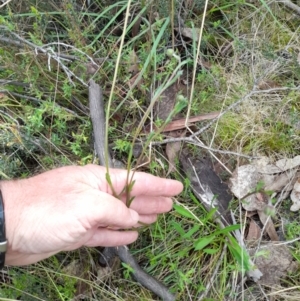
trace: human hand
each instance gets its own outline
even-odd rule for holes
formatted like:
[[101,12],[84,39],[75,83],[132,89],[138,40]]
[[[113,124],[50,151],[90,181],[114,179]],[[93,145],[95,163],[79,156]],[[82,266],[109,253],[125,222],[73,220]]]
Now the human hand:
[[[152,223],[156,220],[157,214],[169,211],[172,207],[171,197],[180,193],[183,187],[180,182],[168,179],[159,178],[149,174],[137,172],[133,175],[135,181],[130,195],[135,197],[129,209],[125,204],[125,195],[119,200],[112,196],[112,192],[105,178],[106,168],[94,165],[88,165],[83,167],[77,166],[71,166],[55,169],[30,178],[21,180],[0,182],[0,186],[4,201],[6,225],[6,235],[8,242],[8,249],[5,264],[10,265],[24,265],[37,262],[61,251],[73,250],[83,246],[117,246],[131,243],[137,239],[138,235],[136,231],[121,231],[117,229],[126,229],[139,226],[138,221],[148,224]],[[127,170],[110,169],[110,176],[113,187],[117,194],[121,193],[126,183]]]

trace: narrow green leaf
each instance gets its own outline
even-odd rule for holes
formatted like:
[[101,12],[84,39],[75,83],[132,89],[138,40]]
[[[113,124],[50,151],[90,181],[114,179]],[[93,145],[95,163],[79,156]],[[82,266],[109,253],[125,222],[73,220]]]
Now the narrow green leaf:
[[235,238],[234,238],[230,235],[228,235],[229,243],[228,242],[228,247],[232,255],[235,259],[243,271],[248,271],[253,269],[252,263],[251,265],[250,263],[250,258],[246,251],[239,245]]
[[117,198],[119,197],[117,195],[112,184],[112,182],[110,176],[108,172],[106,172],[105,176],[106,180],[112,191],[113,196]]
[[183,238],[189,238],[200,229],[200,225],[196,224],[198,225],[196,225],[186,233],[181,237]]
[[205,218],[205,221],[209,221],[213,220],[214,215],[217,210],[217,208],[212,208],[208,213]]
[[135,183],[135,180],[132,180],[128,185],[127,191],[130,192],[131,192]]
[[185,235],[185,231],[183,229],[180,224],[174,221],[171,222],[171,227],[173,227],[180,235],[182,237]]
[[214,232],[215,235],[223,234],[227,234],[233,231],[240,229],[241,225],[239,224],[233,224],[235,225],[231,225],[219,230]]
[[[197,198],[195,197],[193,193],[189,193],[189,196],[192,201],[197,205],[201,205],[201,204]],[[190,182],[187,178],[185,182],[187,183],[186,186],[188,187],[190,186]]]
[[129,201],[126,202],[127,207],[129,208],[131,205],[131,204],[135,197],[134,196],[130,198]]
[[179,205],[174,204],[173,206],[176,212],[185,217],[190,218],[197,221],[198,223],[199,221],[196,216],[191,213],[190,211],[183,207]]
[[109,173],[107,173],[105,174],[106,180],[108,183],[110,187],[112,184],[111,179]]
[[207,248],[203,249],[203,252],[208,253],[206,254],[213,255],[215,254],[220,250],[216,249],[210,249]]
[[194,244],[195,251],[196,250],[200,250],[204,248],[208,245],[215,239],[215,235],[213,235],[211,236],[203,237],[197,240]]

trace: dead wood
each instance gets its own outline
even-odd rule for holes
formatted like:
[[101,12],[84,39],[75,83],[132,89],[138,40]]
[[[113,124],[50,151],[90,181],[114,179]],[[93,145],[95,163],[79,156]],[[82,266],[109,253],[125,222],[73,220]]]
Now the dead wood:
[[96,152],[100,161],[100,165],[105,166],[106,164],[106,156],[107,155],[108,159],[108,163],[112,168],[112,162],[108,151],[106,155],[105,154],[105,127],[106,129],[105,120],[104,107],[102,91],[99,85],[92,80],[91,79],[89,87],[89,98],[90,116],[92,121],[94,137],[95,147]]
[[300,15],[300,7],[289,0],[280,0],[282,1],[278,1],[278,3],[282,3],[282,4],[290,9],[291,9],[295,12]]
[[[100,264],[105,265],[109,264],[115,256],[119,256],[120,260],[129,266],[133,269],[132,275],[140,284],[148,289],[165,301],[175,301],[175,296],[169,292],[168,288],[151,276],[142,270],[135,258],[131,255],[127,246],[121,246],[119,247],[108,247],[104,249],[99,260]],[[109,153],[105,153],[105,120],[103,99],[101,87],[92,80],[91,79],[89,86],[89,101],[90,111],[93,128],[95,147],[101,165],[105,165],[106,160],[106,156],[108,157],[109,167],[114,167]]]
[[[217,209],[215,213],[215,221],[223,228],[229,225],[236,224],[230,211],[229,204],[232,198],[232,197],[228,192],[229,189],[227,185],[221,181],[221,180],[214,171],[211,165],[209,158],[202,157],[192,157],[190,153],[187,149],[183,149],[179,159],[185,174],[191,182],[191,187],[195,195],[209,212],[213,209]],[[251,279],[256,282],[261,278],[262,274],[260,270],[256,268],[251,260],[249,263],[253,266],[252,270],[247,271],[247,276]],[[245,252],[248,253],[243,241],[241,233],[237,230],[232,233]]]

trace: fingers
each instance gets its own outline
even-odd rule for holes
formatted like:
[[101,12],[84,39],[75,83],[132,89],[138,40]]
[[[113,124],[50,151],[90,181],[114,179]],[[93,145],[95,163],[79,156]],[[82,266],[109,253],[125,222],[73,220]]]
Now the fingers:
[[[133,173],[133,179],[134,183],[133,187],[131,191],[131,195],[138,196],[138,195],[159,196],[164,196],[169,197],[174,196],[178,194],[182,191],[183,187],[182,183],[178,181],[169,179],[160,178],[146,173],[140,172],[131,172],[129,179],[130,180]],[[110,178],[113,185],[114,190],[119,194],[123,191],[124,187],[127,183],[127,170],[114,169],[110,169],[109,172]],[[99,166],[93,165],[88,165],[84,167],[91,171],[99,180],[98,186],[103,188],[105,192],[112,193],[111,189],[108,184],[104,176],[105,174],[105,168]]]
[[[140,172],[136,172],[133,177],[134,184],[130,195],[139,196],[137,195],[160,196],[171,197],[177,195],[182,191],[183,187],[182,183],[174,180],[161,178],[145,173]],[[121,187],[123,185],[125,184],[121,183]],[[118,185],[118,182],[115,183]]]
[[130,206],[130,208],[134,210],[140,214],[141,215],[159,214],[169,212],[172,208],[173,202],[171,198],[167,197],[155,197],[143,196],[139,196],[135,198],[134,198]]
[[138,233],[135,231],[118,231],[107,229],[99,228],[101,229],[96,230],[94,234],[85,244],[85,246],[91,247],[100,246],[107,247],[111,247],[125,245],[132,243],[138,238]]
[[171,209],[172,205],[172,199],[163,197],[159,198],[141,197],[133,201],[132,208],[127,208],[125,204],[121,201],[108,194],[97,191],[95,191],[93,198],[91,195],[84,203],[79,202],[77,207],[72,209],[77,213],[71,213],[76,215],[85,229],[91,229],[97,227],[101,227],[105,228],[107,227],[115,229],[126,229],[136,227],[141,222],[146,224],[150,224],[155,222],[157,218],[157,214],[165,212]]
[[135,227],[141,227],[145,226],[150,225],[156,222],[157,218],[157,215],[155,214],[151,214],[153,215],[140,215],[139,224]]
[[122,201],[117,199],[112,196],[94,189],[92,196],[86,197],[85,202],[80,201],[76,203],[76,208],[73,208],[73,212],[76,211],[76,215],[82,224],[86,229],[90,229],[96,227],[116,227],[125,229],[130,228],[137,224],[139,219],[139,214],[135,210],[126,207],[126,206]]

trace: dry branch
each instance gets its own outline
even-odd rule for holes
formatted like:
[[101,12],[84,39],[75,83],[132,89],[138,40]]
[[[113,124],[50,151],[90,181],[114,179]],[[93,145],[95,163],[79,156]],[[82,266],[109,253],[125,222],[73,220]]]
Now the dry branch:
[[291,9],[296,12],[296,13],[300,15],[300,7],[289,0],[281,0],[283,1],[278,1],[278,3],[282,3],[282,4],[290,9]]
[[79,82],[85,86],[88,86],[86,82],[79,77],[72,71],[68,68],[66,64],[71,61],[69,56],[61,55],[54,51],[52,47],[62,46],[66,48],[71,49],[79,53],[87,58],[89,62],[93,64],[94,66],[98,66],[94,59],[79,49],[78,49],[73,46],[67,44],[61,43],[51,43],[41,46],[35,44],[27,40],[14,32],[10,30],[5,26],[0,26],[0,31],[4,31],[4,34],[0,36],[0,42],[5,43],[11,44],[19,47],[28,46],[33,51],[37,54],[41,53],[47,57],[48,62],[48,66],[49,72],[51,69],[51,60],[54,60],[58,65],[66,74],[70,82],[74,85],[72,78],[76,78]]
[[[105,144],[104,140],[105,134],[105,127],[106,129],[105,120],[104,107],[102,91],[99,85],[92,80],[91,79],[89,87],[89,98],[90,116],[92,121],[94,137],[95,147],[96,152],[100,161],[100,165],[104,166],[106,165],[105,148]],[[107,153],[109,166],[112,167],[112,162],[109,153]]]
[[[133,270],[132,274],[135,279],[142,285],[164,300],[165,301],[175,301],[175,296],[169,292],[168,288],[151,276],[142,270],[135,258],[131,255],[127,246],[122,246],[118,247],[105,248],[100,259],[101,263],[109,263],[116,254],[121,261],[130,266]],[[113,167],[109,153],[105,153],[105,127],[104,108],[102,92],[100,86],[91,79],[89,87],[89,99],[90,111],[93,128],[96,151],[100,161],[100,165],[105,165],[106,160],[106,156],[108,156],[109,167]]]

